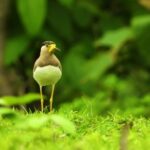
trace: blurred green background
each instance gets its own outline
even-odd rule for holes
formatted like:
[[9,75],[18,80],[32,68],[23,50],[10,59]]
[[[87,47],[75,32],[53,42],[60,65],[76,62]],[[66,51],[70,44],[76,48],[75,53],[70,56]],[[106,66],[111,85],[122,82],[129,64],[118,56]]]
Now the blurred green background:
[[[42,42],[48,40],[56,41],[57,45],[62,51],[56,54],[62,63],[63,71],[63,75],[56,88],[55,99],[54,104],[56,109],[68,102],[71,109],[82,109],[90,107],[94,108],[95,113],[104,113],[118,109],[127,112],[132,112],[138,115],[150,115],[149,105],[150,107],[150,61],[150,1],[146,0],[73,0],[0,0],[0,87],[0,96],[11,95],[17,96],[35,92],[39,92],[38,86],[32,76],[32,71],[34,62],[39,55]],[[45,89],[46,98],[48,99],[50,89]],[[35,107],[35,103],[28,107]]]

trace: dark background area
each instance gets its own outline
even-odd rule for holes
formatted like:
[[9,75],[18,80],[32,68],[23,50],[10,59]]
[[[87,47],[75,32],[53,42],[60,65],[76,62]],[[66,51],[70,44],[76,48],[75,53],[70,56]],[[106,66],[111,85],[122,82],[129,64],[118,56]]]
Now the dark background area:
[[[141,114],[146,116],[150,115],[149,107],[150,101],[150,13],[150,1],[146,0],[98,0],[13,0],[0,0],[0,96],[11,95],[20,96],[32,92],[39,92],[38,86],[32,76],[32,71],[34,62],[39,55],[42,42],[48,40],[54,41],[61,50],[61,52],[56,53],[62,64],[63,70],[63,75],[56,88],[55,99],[55,107],[59,107],[64,102],[71,102],[72,109],[82,109],[90,102],[96,113],[104,113],[109,110],[118,109],[125,111],[131,111],[136,114]],[[50,89],[45,89],[46,98],[48,99]]]

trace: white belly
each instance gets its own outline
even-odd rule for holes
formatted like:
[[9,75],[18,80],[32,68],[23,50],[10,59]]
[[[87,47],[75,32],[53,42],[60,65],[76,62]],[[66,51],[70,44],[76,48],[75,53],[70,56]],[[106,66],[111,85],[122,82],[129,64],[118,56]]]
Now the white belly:
[[54,67],[56,66],[47,65],[49,66],[41,67],[37,67],[34,72],[33,74],[33,78],[36,80],[39,85],[43,86],[56,84],[61,77],[62,73],[59,67]]

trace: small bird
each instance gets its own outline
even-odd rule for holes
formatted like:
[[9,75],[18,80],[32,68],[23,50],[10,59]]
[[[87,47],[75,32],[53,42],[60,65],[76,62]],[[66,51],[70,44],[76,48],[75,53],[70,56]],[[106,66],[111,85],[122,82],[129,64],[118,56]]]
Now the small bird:
[[52,111],[53,99],[55,86],[57,82],[58,82],[62,75],[62,68],[61,64],[59,60],[55,55],[54,53],[56,50],[60,50],[56,47],[56,44],[52,41],[45,41],[42,46],[41,49],[39,58],[36,60],[34,65],[33,72],[33,77],[38,84],[39,84],[41,100],[41,111],[43,112],[44,105],[44,101],[43,97],[42,88],[44,86],[50,85],[52,86],[50,100],[50,112]]

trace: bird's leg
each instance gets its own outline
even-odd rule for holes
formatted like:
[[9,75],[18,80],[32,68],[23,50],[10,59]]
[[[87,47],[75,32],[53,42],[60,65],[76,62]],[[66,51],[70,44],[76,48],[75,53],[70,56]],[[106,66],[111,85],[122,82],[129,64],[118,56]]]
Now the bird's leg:
[[52,85],[52,87],[50,99],[50,113],[52,111],[53,103],[53,98],[55,86],[56,85]]
[[40,91],[41,103],[41,109],[42,113],[43,111],[44,106],[43,108],[44,105],[44,101],[42,91],[42,86],[40,86]]

